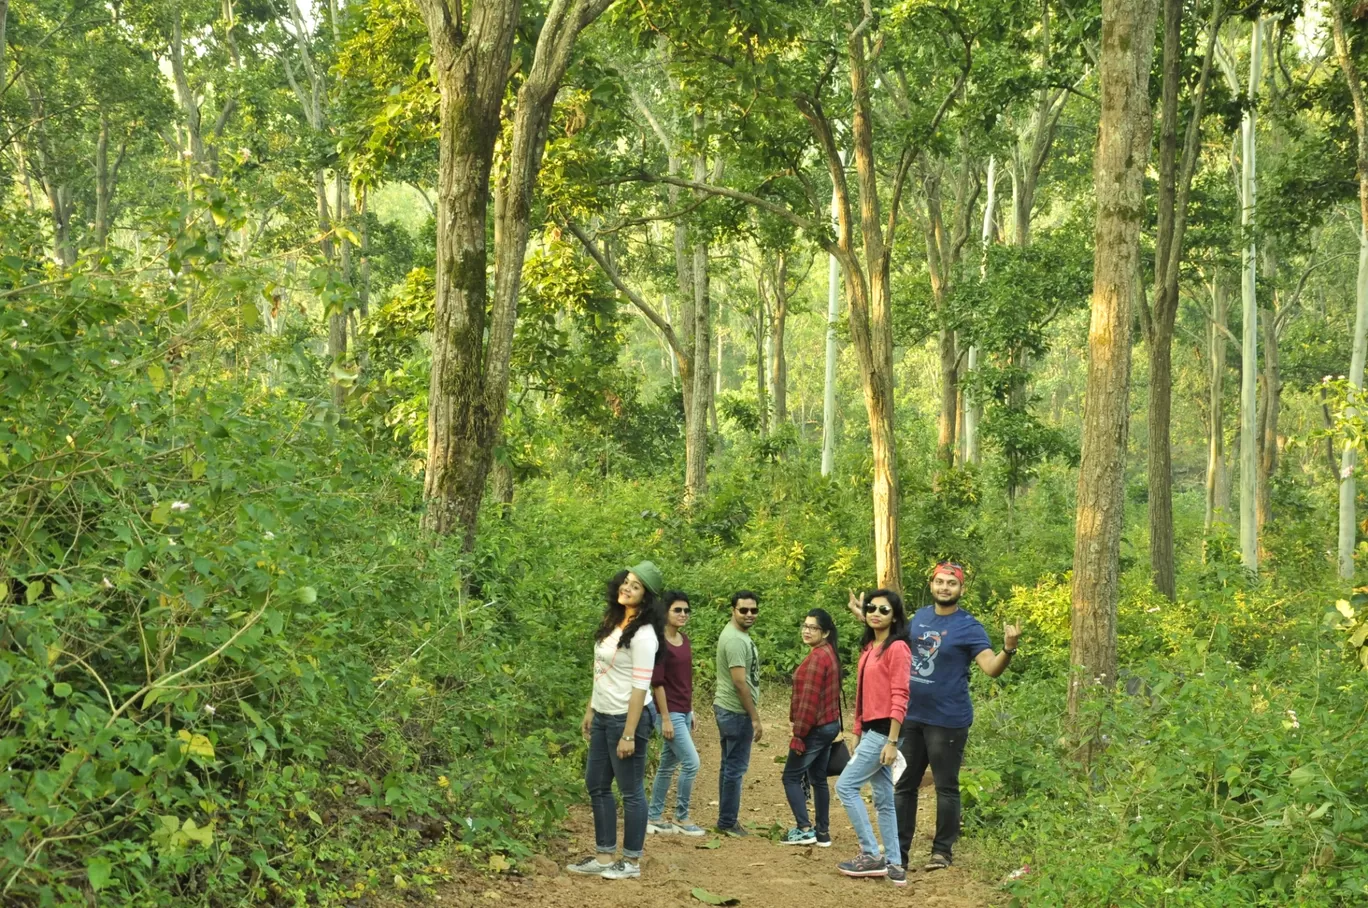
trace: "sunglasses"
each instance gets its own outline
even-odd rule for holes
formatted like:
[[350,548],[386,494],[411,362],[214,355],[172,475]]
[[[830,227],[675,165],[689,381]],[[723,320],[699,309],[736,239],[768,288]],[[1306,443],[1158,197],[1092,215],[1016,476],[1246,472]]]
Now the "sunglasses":
[[879,604],[867,603],[863,605],[863,610],[866,615],[877,611],[880,615],[886,616],[892,614],[893,609],[890,605],[884,604]]
[[758,615],[759,609],[758,607],[751,608],[739,607],[735,610],[742,615]]
[[691,613],[691,608],[687,607],[677,607],[669,609],[672,614],[682,614],[687,615]]

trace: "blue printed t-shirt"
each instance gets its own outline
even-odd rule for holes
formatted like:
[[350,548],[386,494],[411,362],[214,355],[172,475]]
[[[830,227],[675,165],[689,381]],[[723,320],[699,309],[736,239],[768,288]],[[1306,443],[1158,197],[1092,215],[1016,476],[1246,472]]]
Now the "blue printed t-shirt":
[[981,652],[992,648],[987,632],[976,618],[960,608],[950,615],[937,615],[934,606],[925,606],[916,612],[909,623],[907,637],[912,654],[908,704],[905,721],[950,728],[967,728],[973,723],[973,709],[969,687],[970,665]]

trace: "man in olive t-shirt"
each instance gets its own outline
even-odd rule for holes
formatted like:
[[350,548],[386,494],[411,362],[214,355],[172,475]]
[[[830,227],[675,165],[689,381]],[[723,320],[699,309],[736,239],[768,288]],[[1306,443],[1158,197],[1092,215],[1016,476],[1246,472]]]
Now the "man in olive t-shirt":
[[719,771],[719,810],[717,831],[737,837],[749,834],[738,822],[743,778],[748,768],[752,742],[761,742],[763,730],[758,711],[759,691],[759,662],[757,649],[748,632],[758,618],[758,596],[750,590],[740,590],[731,596],[731,619],[721,633],[717,642],[714,710],[719,732],[722,759]]

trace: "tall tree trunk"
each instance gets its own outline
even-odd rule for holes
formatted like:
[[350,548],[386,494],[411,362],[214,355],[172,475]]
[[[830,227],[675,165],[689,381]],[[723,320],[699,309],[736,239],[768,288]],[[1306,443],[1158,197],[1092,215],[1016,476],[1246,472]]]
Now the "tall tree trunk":
[[[110,177],[111,171],[108,152],[109,138],[109,127],[107,115],[102,112],[100,116],[100,123],[96,147],[95,173],[96,181],[96,199],[94,225],[95,241],[97,248],[103,252],[107,247],[112,189]],[[4,69],[0,67],[0,78],[3,78]]]
[[[1208,329],[1209,389],[1208,460],[1206,482],[1206,503],[1203,527],[1209,532],[1216,523],[1228,520],[1229,490],[1224,445],[1224,383],[1227,364],[1227,337],[1228,289],[1219,271],[1211,281],[1211,317]],[[1223,491],[1227,500],[1222,500]]]
[[[711,307],[708,265],[709,246],[700,238],[693,244],[690,275],[693,348],[692,414],[687,427],[685,501],[694,503],[707,493],[708,429],[714,401]],[[692,173],[695,180],[701,182],[707,178],[706,161],[700,149],[693,157]],[[702,114],[695,114],[693,122],[695,137],[701,139],[704,123]],[[702,193],[695,193],[696,198],[702,198]]]
[[758,278],[758,301],[755,331],[753,336],[756,367],[756,381],[757,405],[761,437],[767,437],[769,433],[769,403],[766,385],[768,328],[769,322],[766,316],[768,306],[764,283],[763,271]]
[[1172,493],[1171,428],[1172,384],[1172,343],[1179,298],[1178,290],[1189,196],[1201,141],[1201,125],[1206,90],[1210,80],[1219,29],[1224,17],[1222,0],[1214,0],[1207,29],[1207,41],[1199,80],[1193,90],[1180,161],[1178,139],[1180,87],[1185,53],[1182,44],[1183,0],[1163,0],[1164,33],[1161,96],[1160,172],[1153,303],[1152,307],[1142,300],[1141,321],[1147,341],[1150,371],[1148,441],[1148,514],[1151,575],[1157,591],[1171,600],[1177,598]]
[[[838,354],[838,329],[840,313],[841,266],[835,254],[829,254],[827,326],[826,330],[823,405],[823,424],[821,474],[825,478],[831,475],[834,465],[835,426],[836,414],[836,385]],[[837,189],[833,189],[831,218],[833,231],[837,229],[838,213]],[[838,156],[838,165],[844,169],[844,154]]]
[[425,529],[444,535],[462,531],[467,549],[474,545],[478,514],[496,431],[496,419],[485,407],[483,340],[488,305],[486,228],[493,157],[518,11],[516,0],[474,6],[468,34],[461,34],[461,5],[449,8],[444,0],[421,0],[420,4],[432,43],[439,90],[440,127],[435,309],[429,403],[429,430],[425,484]]
[[[987,192],[981,231],[981,278],[986,280],[988,249],[992,239],[997,197],[997,170],[996,157],[990,157],[986,177]],[[965,397],[963,434],[964,442],[964,462],[977,465],[980,461],[979,438],[979,428],[982,412],[982,402],[972,392]],[[970,375],[977,371],[980,352],[977,345],[972,345],[968,351],[966,373]]]
[[770,382],[774,411],[774,424],[777,430],[788,422],[787,397],[787,365],[785,347],[785,335],[788,301],[787,273],[788,269],[787,255],[781,252],[778,257],[776,278],[774,290],[775,302],[770,334],[771,339]]
[[[1368,357],[1368,107],[1362,75],[1352,54],[1347,31],[1347,3],[1340,0],[1330,2],[1334,44],[1341,68],[1351,94],[1357,138],[1356,170],[1359,184],[1360,218],[1360,244],[1356,285],[1356,307],[1349,382],[1354,391],[1361,392],[1364,386],[1365,361]],[[1342,455],[1340,472],[1337,562],[1340,579],[1352,580],[1354,576],[1354,555],[1356,548],[1356,448],[1351,440],[1346,440]]]
[[1260,82],[1263,24],[1260,18],[1252,27],[1250,65],[1246,107],[1242,122],[1241,222],[1246,238],[1242,253],[1242,300],[1243,334],[1242,338],[1240,531],[1242,563],[1251,573],[1258,570],[1258,530],[1256,504],[1258,495],[1257,382],[1258,326],[1256,288],[1257,259],[1253,232],[1253,225],[1256,200],[1256,134],[1255,103]]
[[509,75],[513,37],[519,21],[519,0],[497,0],[472,6],[469,23],[462,24],[463,4],[439,0],[418,0],[432,44],[440,97],[440,143],[436,302],[429,412],[424,528],[444,535],[462,530],[467,549],[474,544],[480,505],[496,442],[502,430],[518,289],[527,243],[531,195],[544,148],[551,107],[579,33],[605,10],[612,0],[554,0],[547,9],[526,81],[518,92],[505,185],[496,211],[495,292],[492,307],[486,290],[488,259],[485,231],[495,141],[499,133],[501,107]]
[[1279,354],[1275,311],[1263,310],[1260,326],[1263,334],[1264,348],[1261,375],[1264,392],[1259,404],[1259,436],[1258,493],[1256,505],[1256,519],[1260,540],[1265,528],[1271,520],[1271,502],[1272,480],[1277,471],[1279,454],[1278,427],[1280,414],[1281,386]]
[[1093,171],[1097,206],[1093,295],[1089,339],[1089,359],[1078,490],[1071,618],[1071,664],[1074,668],[1068,691],[1069,716],[1075,723],[1090,683],[1113,684],[1117,669],[1116,612],[1119,590],[1119,551],[1124,509],[1124,474],[1127,434],[1131,312],[1139,292],[1139,238],[1144,215],[1144,175],[1150,153],[1152,125],[1148,88],[1157,0],[1103,0],[1100,76],[1101,116]]

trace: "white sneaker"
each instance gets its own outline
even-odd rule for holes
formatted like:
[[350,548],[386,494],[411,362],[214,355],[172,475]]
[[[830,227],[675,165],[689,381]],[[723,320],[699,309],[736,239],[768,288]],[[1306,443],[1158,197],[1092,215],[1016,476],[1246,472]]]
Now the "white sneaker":
[[639,878],[641,874],[639,864],[622,858],[602,871],[601,876],[605,879],[624,879]]
[[603,871],[613,866],[611,861],[601,861],[597,855],[591,855],[576,862],[566,865],[566,870],[571,873],[596,876],[601,875]]
[[659,834],[678,834],[681,830],[676,826],[668,821],[660,820],[655,821],[648,821],[647,828],[647,833],[652,835]]

